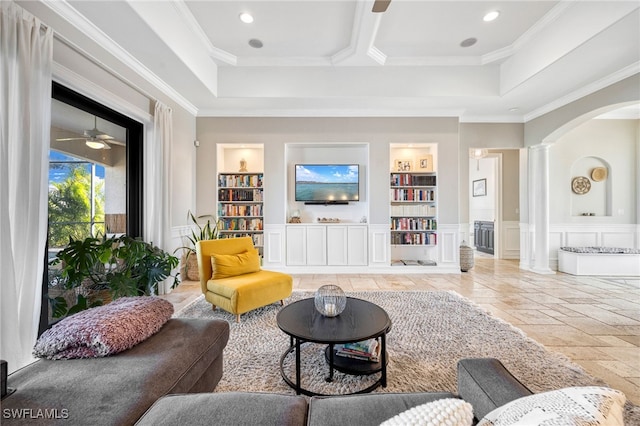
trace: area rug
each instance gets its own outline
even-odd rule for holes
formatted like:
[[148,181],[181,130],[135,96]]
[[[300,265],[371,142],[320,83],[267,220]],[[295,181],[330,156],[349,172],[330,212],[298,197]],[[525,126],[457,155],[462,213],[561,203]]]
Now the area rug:
[[[377,292],[354,292],[346,295],[373,302],[386,310],[392,320],[392,328],[387,337],[387,351],[389,356],[387,388],[377,388],[374,392],[410,392],[443,391],[456,392],[456,364],[459,359],[477,357],[491,357],[499,359],[521,382],[535,393],[570,386],[605,385],[602,381],[590,375],[562,354],[552,352],[528,337],[520,330],[493,316],[467,299],[452,291],[394,292],[381,291]],[[289,345],[289,338],[277,326],[275,317],[281,305],[275,304],[241,315],[241,323],[235,323],[235,316],[219,309],[213,310],[210,304],[201,298],[174,316],[189,318],[215,318],[227,320],[230,324],[230,338],[224,353],[223,377],[216,388],[215,392],[242,391],[255,391],[285,393],[295,393],[282,379],[279,367],[280,358]],[[315,392],[332,394],[353,392],[367,387],[377,376],[352,376],[335,372],[333,382],[327,383],[328,367],[324,358],[324,345],[305,343],[301,351],[301,378],[302,386]],[[628,404],[626,414],[629,424],[640,424],[640,407]],[[295,378],[294,356],[290,355],[285,359],[284,368],[289,377]],[[295,292],[285,303],[313,296],[313,292]]]

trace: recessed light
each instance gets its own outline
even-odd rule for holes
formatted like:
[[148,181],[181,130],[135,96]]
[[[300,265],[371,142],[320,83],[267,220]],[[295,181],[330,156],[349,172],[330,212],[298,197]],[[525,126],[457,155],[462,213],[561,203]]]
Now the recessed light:
[[460,44],[461,47],[469,47],[474,45],[477,41],[477,39],[472,37],[473,38],[468,38],[462,41]]
[[254,21],[254,19],[252,15],[248,13],[244,12],[239,15],[239,19],[244,23],[248,23],[246,24],[253,23]]
[[251,47],[256,48],[262,48],[263,46],[263,44],[261,40],[257,39],[250,39],[248,43]]
[[511,112],[515,112],[519,111],[519,108],[517,107],[511,107],[513,108],[509,108],[510,113]]
[[500,14],[500,12],[496,10],[492,11],[491,11],[484,15],[483,20],[486,22],[490,22],[496,19],[497,19]]

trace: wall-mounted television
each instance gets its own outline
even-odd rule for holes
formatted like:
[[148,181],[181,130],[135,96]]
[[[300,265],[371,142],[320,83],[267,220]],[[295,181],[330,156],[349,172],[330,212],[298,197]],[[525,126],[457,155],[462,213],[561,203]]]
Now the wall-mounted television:
[[307,203],[324,204],[345,204],[351,201],[359,201],[359,164],[295,164],[295,201],[302,201]]

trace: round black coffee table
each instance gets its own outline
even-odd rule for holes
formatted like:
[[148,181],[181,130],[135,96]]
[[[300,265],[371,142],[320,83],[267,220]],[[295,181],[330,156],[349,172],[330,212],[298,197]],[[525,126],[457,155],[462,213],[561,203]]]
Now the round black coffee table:
[[[386,368],[387,364],[386,341],[386,333],[391,329],[391,322],[387,313],[380,307],[370,302],[364,300],[348,297],[345,310],[339,315],[335,317],[325,317],[315,309],[313,298],[304,299],[283,307],[277,315],[277,323],[279,328],[290,337],[290,346],[282,355],[280,361],[280,368],[283,379],[290,386],[295,389],[297,394],[304,394],[310,396],[321,395],[301,387],[300,380],[300,345],[306,342],[319,343],[328,345],[325,352],[329,367],[329,376],[325,379],[332,382],[334,368],[346,374],[359,375],[367,375],[381,372],[380,378],[370,386],[354,393],[363,393],[371,391],[379,386],[386,387]],[[380,338],[381,349],[379,362],[372,362],[335,356],[334,344],[363,341],[372,338]],[[295,383],[285,373],[283,365],[287,356],[295,351],[295,365],[296,374]]]

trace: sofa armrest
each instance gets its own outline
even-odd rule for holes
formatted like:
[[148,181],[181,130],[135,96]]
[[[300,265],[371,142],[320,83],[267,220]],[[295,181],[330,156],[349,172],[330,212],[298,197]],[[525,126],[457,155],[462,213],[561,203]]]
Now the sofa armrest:
[[458,362],[457,368],[458,394],[473,406],[475,418],[479,420],[496,408],[518,398],[532,394],[532,392],[514,377],[499,360],[491,358],[478,358],[476,359],[463,359]]

